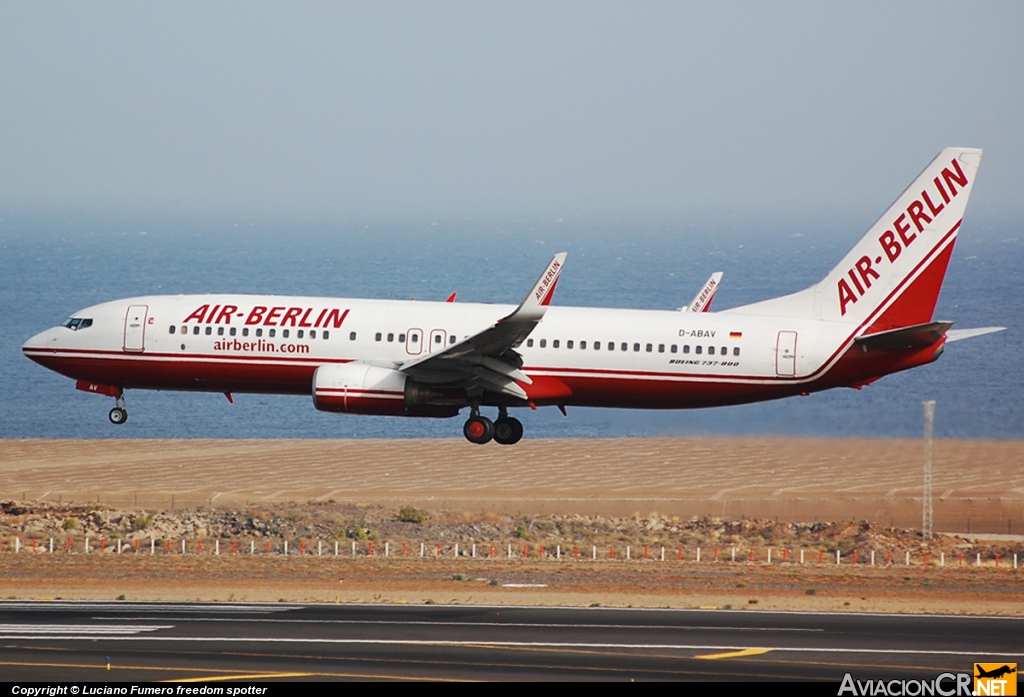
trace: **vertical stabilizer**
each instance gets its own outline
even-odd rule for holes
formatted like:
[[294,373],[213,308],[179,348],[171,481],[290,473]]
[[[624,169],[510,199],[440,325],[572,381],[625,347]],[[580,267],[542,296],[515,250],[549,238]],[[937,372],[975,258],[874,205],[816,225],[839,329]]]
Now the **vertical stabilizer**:
[[930,322],[952,250],[981,159],[982,150],[967,148],[946,148],[936,157],[830,273],[818,284],[798,293],[731,310],[738,313],[786,316],[855,323],[871,332]]

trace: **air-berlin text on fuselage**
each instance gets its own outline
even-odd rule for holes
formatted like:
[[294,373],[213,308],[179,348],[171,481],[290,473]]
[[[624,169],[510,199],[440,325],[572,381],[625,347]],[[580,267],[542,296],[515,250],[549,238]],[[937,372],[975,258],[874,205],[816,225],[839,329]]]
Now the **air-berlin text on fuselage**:
[[254,306],[248,311],[240,311],[236,305],[215,305],[203,304],[184,319],[183,323],[194,321],[199,324],[231,324],[232,318],[239,319],[244,318],[243,325],[255,325],[276,327],[325,328],[339,329],[349,313],[349,309],[298,307],[276,306]]
[[[968,180],[957,160],[953,158],[950,167],[942,168],[940,175],[933,179],[934,191],[930,193],[928,189],[923,190],[891,224],[891,229],[885,231],[878,239],[882,252],[890,264],[895,262],[904,250],[916,241],[918,234],[923,232],[926,224],[931,223],[960,191],[968,186]],[[872,279],[880,279],[880,274],[873,268],[873,264],[881,264],[884,256],[880,254],[873,259],[867,255],[862,256],[847,273],[848,278],[841,278],[837,284],[841,313],[845,316],[848,305],[856,303],[872,287]]]

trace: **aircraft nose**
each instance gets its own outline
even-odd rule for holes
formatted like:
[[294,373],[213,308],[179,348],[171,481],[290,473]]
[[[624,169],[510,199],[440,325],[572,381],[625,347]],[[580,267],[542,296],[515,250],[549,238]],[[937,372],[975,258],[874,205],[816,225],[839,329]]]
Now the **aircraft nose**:
[[51,328],[32,337],[23,344],[22,350],[26,353],[36,350],[45,349],[49,342],[49,338],[53,331],[53,329]]

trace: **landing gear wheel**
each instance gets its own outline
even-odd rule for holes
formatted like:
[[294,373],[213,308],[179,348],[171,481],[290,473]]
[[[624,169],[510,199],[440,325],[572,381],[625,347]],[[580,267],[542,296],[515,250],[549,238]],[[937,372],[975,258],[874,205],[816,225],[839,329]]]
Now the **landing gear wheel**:
[[490,441],[494,437],[495,431],[494,423],[486,417],[477,414],[470,417],[465,423],[463,431],[466,439],[475,444],[484,444]]
[[517,443],[522,439],[524,432],[524,428],[521,422],[517,419],[513,417],[504,417],[497,420],[494,426],[494,438],[495,442],[505,445]]
[[110,410],[108,417],[111,423],[118,425],[125,423],[128,417],[127,411],[121,407],[116,407]]

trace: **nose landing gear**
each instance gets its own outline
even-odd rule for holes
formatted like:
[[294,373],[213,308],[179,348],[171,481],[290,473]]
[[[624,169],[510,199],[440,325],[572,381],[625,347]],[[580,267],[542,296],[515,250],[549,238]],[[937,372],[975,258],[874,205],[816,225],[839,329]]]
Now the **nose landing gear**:
[[524,427],[518,419],[508,416],[506,408],[500,407],[498,418],[494,423],[487,417],[480,415],[478,406],[472,406],[470,417],[465,423],[463,431],[466,438],[472,443],[483,444],[493,440],[500,444],[507,445],[517,443],[522,439],[524,432]]
[[125,399],[122,391],[117,396],[115,400],[115,407],[109,411],[108,417],[111,423],[118,425],[125,423],[128,418],[128,414],[125,408]]

